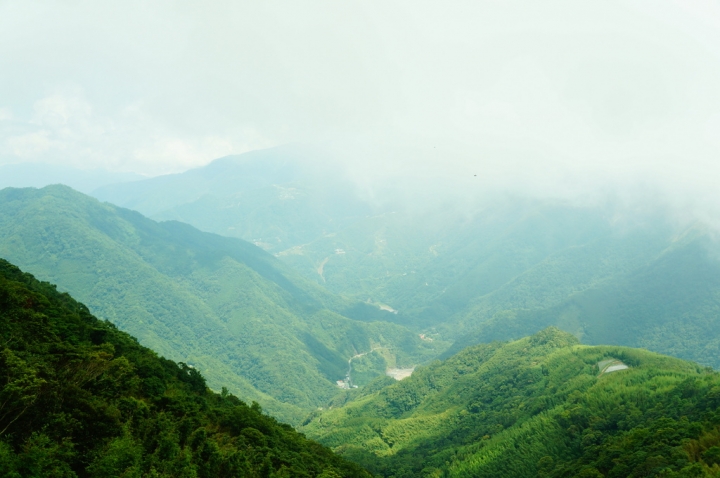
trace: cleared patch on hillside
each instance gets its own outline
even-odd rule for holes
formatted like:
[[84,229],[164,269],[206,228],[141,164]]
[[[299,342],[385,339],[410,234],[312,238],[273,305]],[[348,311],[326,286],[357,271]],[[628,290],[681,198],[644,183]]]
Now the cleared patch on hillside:
[[606,359],[597,363],[599,374],[600,375],[617,371],[628,369],[629,367],[621,361],[616,359],[610,358],[611,359]]

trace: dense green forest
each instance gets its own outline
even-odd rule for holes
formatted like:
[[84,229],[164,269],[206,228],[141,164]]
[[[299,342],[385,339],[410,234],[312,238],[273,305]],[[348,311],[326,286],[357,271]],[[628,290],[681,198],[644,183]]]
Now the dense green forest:
[[141,343],[176,361],[188,362],[203,372],[212,388],[226,387],[232,392],[256,401],[275,416],[294,423],[338,393],[335,381],[345,377],[350,356],[370,352],[353,361],[353,382],[360,385],[383,373],[387,367],[411,366],[428,360],[442,350],[443,343],[424,341],[404,327],[378,320],[393,314],[363,303],[339,297],[300,277],[274,257],[246,241],[204,233],[180,222],[154,222],[135,212],[101,203],[61,185],[39,189],[6,189],[0,192],[0,255],[45,280],[51,281],[88,305],[91,311],[137,337]]
[[417,369],[411,377],[393,384],[384,378],[335,402],[333,408],[315,414],[303,427],[304,432],[381,476],[396,477],[426,476],[525,477],[693,477],[720,476],[720,375],[709,368],[643,350],[614,346],[581,346],[575,337],[553,327],[510,343],[497,342],[470,347],[445,360]]
[[4,260],[0,260],[0,475],[4,477],[213,477],[255,476],[262,477],[362,477],[370,474],[265,414],[257,403],[248,405],[224,389],[219,395],[207,389],[204,377],[194,368],[162,358],[108,322],[101,321],[92,316],[87,308],[47,282],[40,282]]

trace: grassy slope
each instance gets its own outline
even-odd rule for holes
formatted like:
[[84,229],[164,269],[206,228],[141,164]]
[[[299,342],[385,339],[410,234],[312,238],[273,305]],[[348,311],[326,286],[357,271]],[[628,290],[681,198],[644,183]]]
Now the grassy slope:
[[59,294],[53,285],[40,282],[0,259],[0,446],[0,475],[10,478],[25,476],[82,477],[142,477],[319,476],[369,476],[363,470],[340,459],[327,450],[301,436],[292,429],[263,414],[256,404],[249,406],[226,392],[216,394],[209,391],[202,376],[194,369],[162,358],[110,324],[95,319],[85,307],[66,294]]
[[[720,395],[720,375],[691,363],[642,350],[611,346],[579,346],[574,336],[549,328],[533,336],[509,343],[495,343],[471,347],[444,361],[421,368],[409,378],[394,384],[358,392],[343,406],[320,413],[304,426],[304,431],[345,456],[363,464],[383,476],[514,476],[715,476],[720,474],[713,453],[720,452],[720,414],[716,413]],[[597,362],[609,357],[623,360],[631,369],[598,376]]]
[[432,347],[401,327],[381,322],[357,322],[337,313],[353,307],[353,303],[340,299],[295,275],[272,256],[243,241],[207,234],[177,222],[157,223],[131,211],[100,203],[61,185],[41,189],[7,189],[0,192],[0,255],[77,296],[97,315],[110,320],[170,358],[191,363],[203,371],[212,387],[225,386],[263,404],[269,411],[287,420],[296,421],[308,411],[322,404],[337,392],[333,382],[344,376],[349,356],[381,346],[374,354],[381,357],[372,373],[382,373],[385,366],[408,365],[422,361],[436,352]]

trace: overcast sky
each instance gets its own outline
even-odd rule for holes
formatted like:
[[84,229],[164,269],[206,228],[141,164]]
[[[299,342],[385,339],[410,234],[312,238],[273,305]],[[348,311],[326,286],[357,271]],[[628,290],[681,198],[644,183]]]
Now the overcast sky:
[[358,170],[386,171],[408,164],[423,172],[512,178],[530,183],[551,177],[581,189],[594,182],[647,180],[711,195],[720,175],[720,7],[716,1],[452,1],[168,1],[0,1],[0,164],[29,161],[153,174],[181,171],[224,155],[293,142],[325,145]]

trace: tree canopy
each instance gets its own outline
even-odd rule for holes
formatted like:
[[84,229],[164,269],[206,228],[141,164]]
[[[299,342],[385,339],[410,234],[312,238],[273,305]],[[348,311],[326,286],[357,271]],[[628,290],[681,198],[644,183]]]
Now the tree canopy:
[[0,475],[7,477],[173,477],[290,476],[357,477],[370,476],[367,472],[263,413],[258,403],[247,404],[224,389],[219,395],[208,389],[203,376],[193,366],[164,359],[109,323],[98,320],[84,306],[46,282],[40,282],[4,260],[0,260]]

